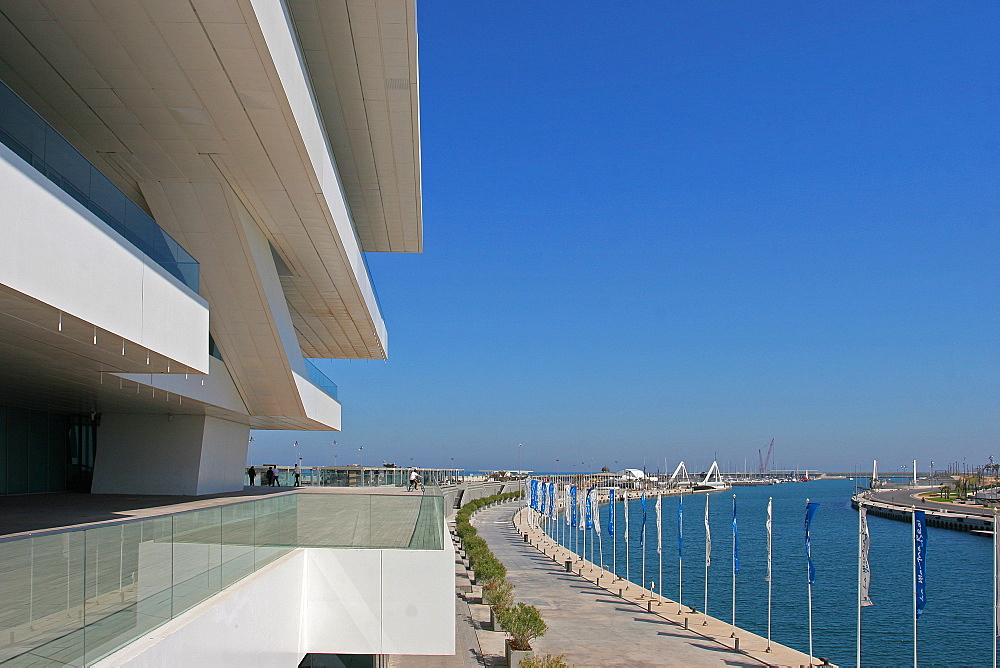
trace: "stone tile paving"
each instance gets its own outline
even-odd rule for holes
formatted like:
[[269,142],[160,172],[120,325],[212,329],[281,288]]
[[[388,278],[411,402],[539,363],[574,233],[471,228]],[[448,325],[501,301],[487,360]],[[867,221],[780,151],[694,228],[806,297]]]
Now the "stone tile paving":
[[508,579],[515,584],[516,599],[538,606],[549,628],[548,633],[534,642],[536,654],[564,654],[570,666],[759,666],[768,664],[736,652],[732,648],[684,628],[683,625],[617,596],[574,573],[568,573],[555,562],[527,543],[511,522],[516,506],[510,504],[483,510],[473,518],[473,523],[499,559],[508,567]]

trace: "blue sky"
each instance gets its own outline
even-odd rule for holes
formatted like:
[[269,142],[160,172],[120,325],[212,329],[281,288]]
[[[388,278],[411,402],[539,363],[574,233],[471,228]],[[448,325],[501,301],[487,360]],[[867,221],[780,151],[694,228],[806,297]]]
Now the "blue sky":
[[292,461],[292,441],[301,442],[305,464],[332,464],[332,441],[337,440],[338,463],[381,462],[477,469],[518,466],[539,470],[677,464],[709,465],[713,456],[740,468],[774,437],[776,463],[781,467],[867,468],[875,455],[891,469],[912,459],[979,462],[1000,453],[1000,266],[1000,130],[1000,64],[996,46],[1000,9],[995,3],[461,2],[422,0],[419,9],[425,253],[368,255],[389,332],[389,360],[329,362],[344,408],[342,433],[255,432],[253,460]]

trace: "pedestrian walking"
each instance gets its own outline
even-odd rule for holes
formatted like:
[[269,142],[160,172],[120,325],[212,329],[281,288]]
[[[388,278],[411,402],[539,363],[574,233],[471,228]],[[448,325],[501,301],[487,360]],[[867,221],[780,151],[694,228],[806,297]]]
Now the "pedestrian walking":
[[255,468],[251,465],[247,470],[247,474],[249,479],[249,486],[255,486],[255,480],[257,473]]
[[294,470],[295,485],[296,487],[300,486],[301,470],[299,463],[296,463]]

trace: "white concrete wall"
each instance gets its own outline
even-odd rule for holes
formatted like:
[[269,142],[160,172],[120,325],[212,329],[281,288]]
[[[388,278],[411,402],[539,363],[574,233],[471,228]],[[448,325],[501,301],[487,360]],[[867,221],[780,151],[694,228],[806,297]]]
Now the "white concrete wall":
[[296,667],[304,654],[301,644],[303,575],[307,556],[300,549],[232,586],[225,591],[93,665],[97,667],[160,668],[170,666],[238,666],[242,668]]
[[97,667],[125,666],[131,668],[170,666],[241,666],[294,667],[306,653],[329,653],[454,655],[455,646],[454,551],[450,548],[438,551],[301,548],[247,578],[98,663]]
[[31,297],[199,371],[208,372],[208,304],[7,148],[0,144],[0,240],[0,283]]
[[114,414],[104,413],[99,431],[99,441],[92,488],[93,493],[194,495],[241,490],[250,426],[209,416],[152,414]]

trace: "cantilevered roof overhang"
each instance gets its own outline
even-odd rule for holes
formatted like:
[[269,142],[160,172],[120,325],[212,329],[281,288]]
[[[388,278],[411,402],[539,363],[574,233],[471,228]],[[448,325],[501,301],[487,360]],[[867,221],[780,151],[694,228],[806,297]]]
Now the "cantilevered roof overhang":
[[419,87],[415,1],[411,0],[287,0],[329,139],[336,156],[344,191],[349,202],[363,251],[422,252],[421,168],[419,132]]

